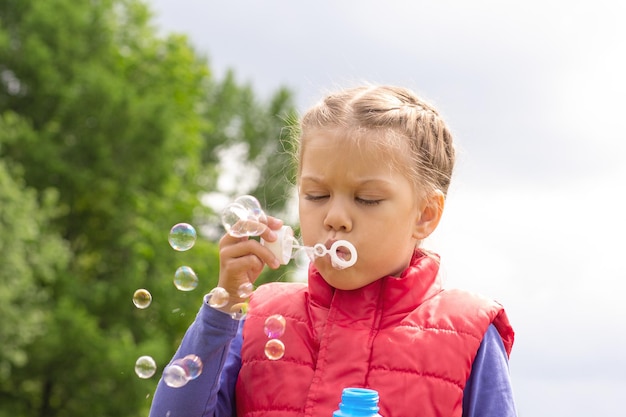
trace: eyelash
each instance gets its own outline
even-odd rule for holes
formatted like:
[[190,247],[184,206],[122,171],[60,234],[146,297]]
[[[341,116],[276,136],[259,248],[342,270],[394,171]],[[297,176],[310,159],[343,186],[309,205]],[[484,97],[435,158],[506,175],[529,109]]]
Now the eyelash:
[[356,198],[357,201],[362,204],[368,206],[374,206],[380,204],[380,202],[383,200],[369,200],[360,198]]
[[[381,200],[369,200],[356,197],[355,199],[357,202],[366,206],[374,206],[380,204]],[[329,197],[326,195],[306,195],[305,198],[306,200],[314,202],[320,201]]]

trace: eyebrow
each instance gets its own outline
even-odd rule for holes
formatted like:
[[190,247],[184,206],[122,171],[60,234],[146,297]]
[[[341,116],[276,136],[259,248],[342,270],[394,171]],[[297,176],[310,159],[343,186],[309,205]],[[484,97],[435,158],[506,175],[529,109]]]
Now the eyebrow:
[[[386,185],[392,185],[393,182],[383,178],[364,178],[354,182],[354,185],[361,186],[366,185],[372,183]],[[305,175],[300,177],[300,182],[309,181],[313,182],[317,184],[326,184],[323,178],[319,176],[311,175]]]

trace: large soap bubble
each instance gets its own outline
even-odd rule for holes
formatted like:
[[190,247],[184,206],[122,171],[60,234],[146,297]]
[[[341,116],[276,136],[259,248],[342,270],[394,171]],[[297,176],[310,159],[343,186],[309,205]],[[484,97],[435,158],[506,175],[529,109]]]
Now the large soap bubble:
[[260,236],[267,228],[267,218],[260,205],[257,199],[252,196],[246,195],[238,198],[232,203],[225,207],[222,213],[222,222],[224,227],[229,234],[234,237],[241,237]]

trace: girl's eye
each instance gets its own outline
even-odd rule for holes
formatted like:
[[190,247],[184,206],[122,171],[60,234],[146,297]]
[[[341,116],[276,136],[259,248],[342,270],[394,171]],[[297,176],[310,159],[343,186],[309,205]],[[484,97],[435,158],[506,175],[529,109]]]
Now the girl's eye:
[[356,197],[355,200],[359,203],[363,205],[370,206],[377,205],[383,200],[379,199],[377,200],[365,199],[358,197]]
[[320,201],[328,197],[327,195],[313,195],[307,194],[306,196],[305,194],[305,199],[309,201]]

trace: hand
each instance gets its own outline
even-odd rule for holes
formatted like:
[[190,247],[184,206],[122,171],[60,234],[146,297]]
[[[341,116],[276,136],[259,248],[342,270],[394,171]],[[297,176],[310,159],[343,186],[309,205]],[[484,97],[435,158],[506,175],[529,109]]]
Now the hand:
[[[236,238],[227,233],[220,239],[219,246],[220,269],[218,285],[226,290],[230,296],[230,303],[219,310],[229,312],[232,305],[243,301],[238,295],[238,290],[242,284],[254,283],[266,265],[273,269],[280,267],[280,261],[272,252],[258,241],[247,237]],[[283,223],[281,220],[267,216],[267,227],[260,237],[269,242],[277,240],[276,230],[280,229]]]

